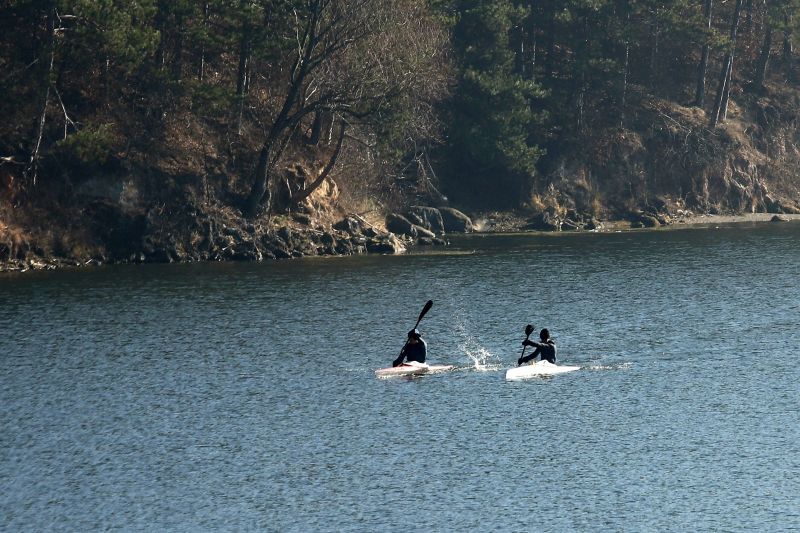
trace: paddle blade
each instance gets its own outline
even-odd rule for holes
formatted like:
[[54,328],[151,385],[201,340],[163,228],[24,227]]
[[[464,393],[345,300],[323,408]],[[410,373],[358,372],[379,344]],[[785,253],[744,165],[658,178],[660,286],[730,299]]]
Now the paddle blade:
[[[526,340],[529,338],[532,333],[534,329],[534,325],[528,324],[525,328]],[[523,346],[522,352],[520,358],[521,359],[524,355],[526,347],[527,346]]]
[[415,327],[419,325],[419,324],[422,319],[432,307],[434,301],[430,300],[425,304],[418,318],[417,323]]

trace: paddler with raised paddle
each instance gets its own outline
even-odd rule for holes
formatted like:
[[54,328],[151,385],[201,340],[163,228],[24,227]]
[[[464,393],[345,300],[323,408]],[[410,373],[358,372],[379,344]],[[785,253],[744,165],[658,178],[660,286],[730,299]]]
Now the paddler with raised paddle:
[[427,355],[427,344],[422,338],[420,333],[417,327],[422,319],[432,306],[433,303],[430,299],[425,305],[413,329],[408,332],[406,342],[398,357],[393,361],[392,366],[395,367],[400,366],[405,360],[409,362],[414,361],[420,363],[424,363]]

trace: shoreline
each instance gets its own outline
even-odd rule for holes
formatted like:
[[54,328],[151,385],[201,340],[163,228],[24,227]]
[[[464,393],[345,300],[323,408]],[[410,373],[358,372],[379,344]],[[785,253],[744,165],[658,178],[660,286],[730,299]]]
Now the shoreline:
[[[572,230],[546,231],[526,229],[506,219],[502,228],[474,230],[471,234],[485,235],[522,234],[559,235],[602,233],[614,233],[644,231],[665,231],[685,229],[701,229],[719,225],[783,223],[800,221],[800,214],[753,213],[740,215],[724,215],[702,214],[674,217],[669,223],[654,227],[632,227],[630,220],[614,220],[602,221],[602,226],[593,230]],[[38,257],[24,261],[5,261],[0,263],[0,276],[6,274],[68,269],[70,270],[118,264],[146,264],[140,261],[114,261],[104,262],[91,259],[83,263],[61,257]],[[319,254],[315,256],[309,255],[305,257],[335,257],[355,254]],[[198,261],[176,261],[182,263],[199,262]],[[377,252],[366,252],[362,255],[369,255]],[[775,217],[780,217],[781,221],[774,221]],[[475,228],[485,225],[479,222]]]
[[[800,220],[800,214],[751,213],[753,214],[729,215],[703,214],[679,215],[672,217],[669,223],[651,227],[636,227],[632,225],[630,220],[622,219],[602,220],[601,227],[591,230],[537,230],[525,229],[522,219],[511,221],[507,219],[498,226],[487,229],[477,230],[473,233],[484,234],[532,233],[557,235],[566,234],[607,233],[618,232],[651,231],[697,228],[701,228],[721,224],[730,225],[760,223],[784,223]],[[484,218],[478,227],[492,224]],[[780,221],[775,221],[773,217],[780,217]]]

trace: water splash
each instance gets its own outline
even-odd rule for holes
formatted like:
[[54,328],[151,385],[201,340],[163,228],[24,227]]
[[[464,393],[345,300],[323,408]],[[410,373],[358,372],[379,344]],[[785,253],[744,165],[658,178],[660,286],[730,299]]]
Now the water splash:
[[458,345],[460,350],[467,355],[472,362],[474,368],[478,371],[493,371],[501,368],[501,363],[498,357],[485,348],[471,335],[465,335],[463,339]]
[[468,325],[459,312],[455,317],[455,326],[457,337],[459,338],[458,347],[460,351],[467,355],[471,362],[474,369],[482,372],[499,370],[502,366],[499,357],[493,354],[483,346],[475,336],[470,333]]
[[492,354],[487,350],[481,347],[477,348],[471,348],[465,345],[460,345],[461,350],[472,360],[475,370],[480,371],[492,371],[499,370],[501,367],[498,357]]

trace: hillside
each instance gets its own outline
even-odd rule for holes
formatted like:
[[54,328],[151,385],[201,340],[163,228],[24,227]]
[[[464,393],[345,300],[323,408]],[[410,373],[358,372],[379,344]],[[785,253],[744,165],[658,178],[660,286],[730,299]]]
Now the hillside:
[[[800,99],[793,58],[795,7],[792,3],[697,5],[674,1],[650,5],[614,1],[557,3],[404,0],[400,2],[313,0],[300,9],[270,0],[230,5],[226,2],[118,5],[74,0],[45,4],[14,2],[0,9],[1,111],[5,119],[0,128],[0,263],[5,270],[105,263],[270,259],[322,254],[395,253],[417,243],[442,244],[443,222],[432,223],[423,207],[451,207],[472,214],[481,229],[587,230],[602,227],[604,221],[622,221],[634,227],[662,225],[693,214],[800,213],[797,109]],[[455,229],[469,229],[456,210]]]

